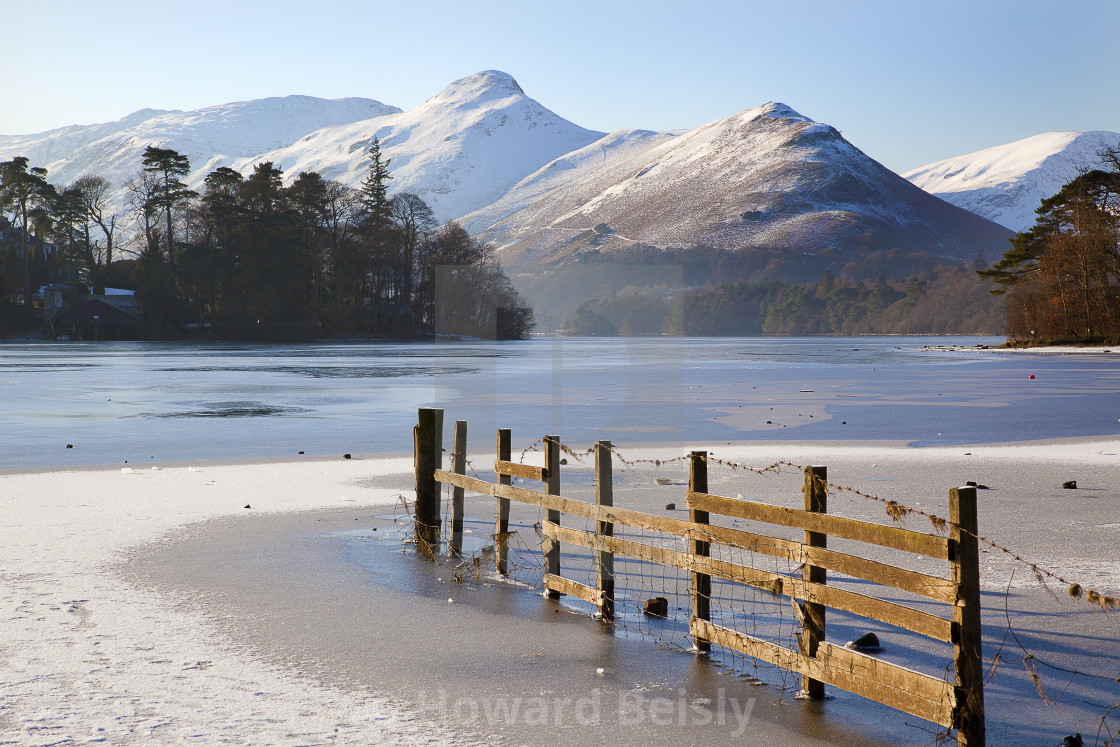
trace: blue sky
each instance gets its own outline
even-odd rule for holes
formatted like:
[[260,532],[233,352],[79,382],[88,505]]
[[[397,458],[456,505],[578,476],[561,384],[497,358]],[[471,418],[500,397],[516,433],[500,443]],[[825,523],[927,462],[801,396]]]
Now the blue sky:
[[454,80],[487,68],[510,72],[533,99],[581,126],[606,131],[619,128],[688,129],[770,101],[782,101],[810,118],[836,126],[857,147],[896,171],[1052,130],[1120,130],[1120,3],[1115,0],[993,0],[738,2],[487,1],[233,0],[172,3],[125,0],[0,0],[5,37],[0,45],[3,103],[0,108],[0,134],[24,134],[62,126],[115,120],[140,108],[185,109],[276,95],[363,96],[407,109],[420,103]]

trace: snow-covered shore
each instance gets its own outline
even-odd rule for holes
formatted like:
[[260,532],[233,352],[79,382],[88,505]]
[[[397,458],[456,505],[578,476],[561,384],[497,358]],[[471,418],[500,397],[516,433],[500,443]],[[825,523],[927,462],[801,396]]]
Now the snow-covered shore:
[[395,501],[388,491],[359,490],[350,483],[362,477],[412,469],[406,459],[133,469],[127,468],[0,475],[0,567],[3,579],[0,597],[0,744],[38,745],[91,743],[126,744],[423,744],[431,740],[434,728],[377,696],[320,687],[302,678],[226,652],[210,635],[203,620],[170,608],[167,599],[124,582],[112,569],[133,546],[156,541],[178,527],[215,517],[257,510],[271,512]]
[[[310,676],[305,666],[277,667],[225,642],[210,621],[154,588],[131,583],[119,570],[130,554],[207,520],[322,509],[392,507],[411,481],[411,459],[383,457],[258,464],[167,465],[160,468],[114,468],[0,474],[0,606],[0,744],[37,745],[97,742],[113,744],[396,744],[463,743],[463,737],[368,688],[344,687]],[[880,493],[891,487],[924,490],[921,507],[939,512],[948,487],[973,479],[992,485],[981,497],[981,532],[1104,593],[1117,594],[1116,533],[1120,527],[1120,490],[1113,479],[1120,464],[1120,438],[1060,442],[915,449],[898,444],[757,444],[707,445],[716,457],[762,466],[777,460],[830,465],[830,479]],[[626,453],[635,459],[681,455],[682,448],[645,448]],[[1060,482],[1078,478],[1082,490],[1062,491]],[[1007,570],[1006,559],[992,557],[990,568]],[[655,488],[649,488],[650,501],[665,503]],[[629,482],[654,485],[643,473]],[[784,743],[780,725],[774,743]]]
[[1059,345],[1024,347],[987,346],[967,346],[963,345],[933,346],[926,345],[921,349],[952,351],[961,351],[980,350],[992,352],[1052,354],[1085,354],[1092,355],[1105,354],[1120,355],[1120,346],[1098,345],[1085,346]]

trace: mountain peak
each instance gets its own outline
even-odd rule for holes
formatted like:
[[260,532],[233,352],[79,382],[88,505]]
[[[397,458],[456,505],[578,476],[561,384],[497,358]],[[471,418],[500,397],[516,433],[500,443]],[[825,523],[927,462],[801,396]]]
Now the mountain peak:
[[513,77],[505,72],[494,70],[485,70],[473,75],[462,78],[451,83],[429,101],[441,103],[456,102],[478,102],[502,99],[514,96],[525,96],[524,91]]
[[760,116],[768,116],[774,118],[788,119],[796,121],[811,122],[814,121],[796,111],[792,107],[780,102],[770,102],[758,107],[754,110]]

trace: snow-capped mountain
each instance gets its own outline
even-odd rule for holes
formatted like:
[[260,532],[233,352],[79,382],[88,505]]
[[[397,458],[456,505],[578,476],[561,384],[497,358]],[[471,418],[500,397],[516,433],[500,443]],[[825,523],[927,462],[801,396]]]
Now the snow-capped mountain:
[[440,220],[460,219],[468,229],[498,244],[504,261],[557,259],[589,249],[641,246],[787,249],[812,253],[835,249],[845,253],[896,248],[970,260],[980,249],[995,257],[1006,249],[1007,230],[927,194],[863,154],[830,126],[812,121],[782,104],[768,104],[686,132],[617,131],[608,135],[578,127],[529,98],[511,76],[491,69],[456,81],[416,108],[405,111],[368,99],[325,100],[299,96],[235,103],[186,112],[141,111],[110,124],[70,127],[34,135],[0,137],[0,161],[25,154],[33,165],[48,168],[48,179],[60,187],[85,174],[102,174],[115,185],[114,204],[124,209],[127,181],[140,170],[143,150],[153,144],[187,154],[193,167],[186,183],[201,192],[206,174],[223,165],[247,174],[260,162],[271,161],[291,180],[304,170],[357,187],[368,173],[368,146],[376,135],[390,164],[390,194],[411,190],[427,200]]
[[206,175],[224,165],[248,175],[256,164],[269,160],[282,170],[288,183],[302,171],[314,171],[357,188],[368,173],[368,147],[374,135],[380,139],[383,157],[391,158],[389,194],[411,190],[425,199],[441,221],[451,220],[497,200],[518,181],[555,158],[601,138],[604,134],[578,127],[530,99],[510,75],[496,71],[485,71],[456,81],[423,104],[407,112],[369,99],[327,100],[296,96],[235,103],[188,112],[143,110],[114,123],[70,127],[29,136],[0,137],[0,161],[25,154],[33,165],[48,168],[48,180],[60,187],[87,173],[108,177],[114,187],[111,203],[119,210],[126,205],[126,182],[140,170],[143,151],[149,144],[173,149],[188,156],[193,168],[185,183],[201,193]]
[[311,131],[327,126],[354,122],[401,111],[374,100],[359,98],[328,100],[304,96],[288,96],[227,104],[190,111],[142,110],[115,122],[86,126],[73,126],[27,136],[0,136],[0,161],[26,155],[31,165],[47,168],[49,182],[61,187],[88,173],[103,176],[113,184],[112,205],[124,209],[127,183],[142,167],[142,154],[148,145],[170,148],[188,156],[193,169],[186,183],[198,190],[209,171],[262,152],[290,144]]
[[499,201],[462,219],[465,226],[498,244],[504,262],[556,260],[588,250],[607,251],[636,244],[657,247],[709,246],[722,249],[786,247],[806,251],[900,248],[960,259],[972,258],[979,249],[997,255],[1005,249],[1008,230],[926,194],[859,151],[830,126],[813,121],[783,104],[771,103],[680,134],[621,131],[552,162],[522,181]]
[[1120,146],[1120,133],[1101,131],[1083,132],[1051,132],[933,163],[903,174],[906,179],[930,193],[1018,232],[1033,225],[1040,201],[1055,194],[1082,171],[1100,167],[1099,153],[1103,148]]
[[405,112],[315,131],[287,147],[261,153],[234,163],[232,167],[245,173],[260,161],[272,161],[291,179],[301,171],[314,171],[357,188],[368,173],[368,147],[374,135],[379,138],[383,157],[391,159],[389,193],[414,192],[423,198],[441,221],[451,220],[498,200],[519,180],[555,158],[601,138],[603,133],[583,129],[555,114],[527,96],[511,75],[491,69],[456,81],[421,105]]

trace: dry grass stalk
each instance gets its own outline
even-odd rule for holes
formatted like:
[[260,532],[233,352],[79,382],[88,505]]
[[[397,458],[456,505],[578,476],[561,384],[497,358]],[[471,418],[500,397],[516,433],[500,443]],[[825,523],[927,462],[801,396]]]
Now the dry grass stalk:
[[888,500],[885,504],[885,509],[888,516],[899,525],[903,524],[903,519],[910,511],[910,509],[893,500]]

